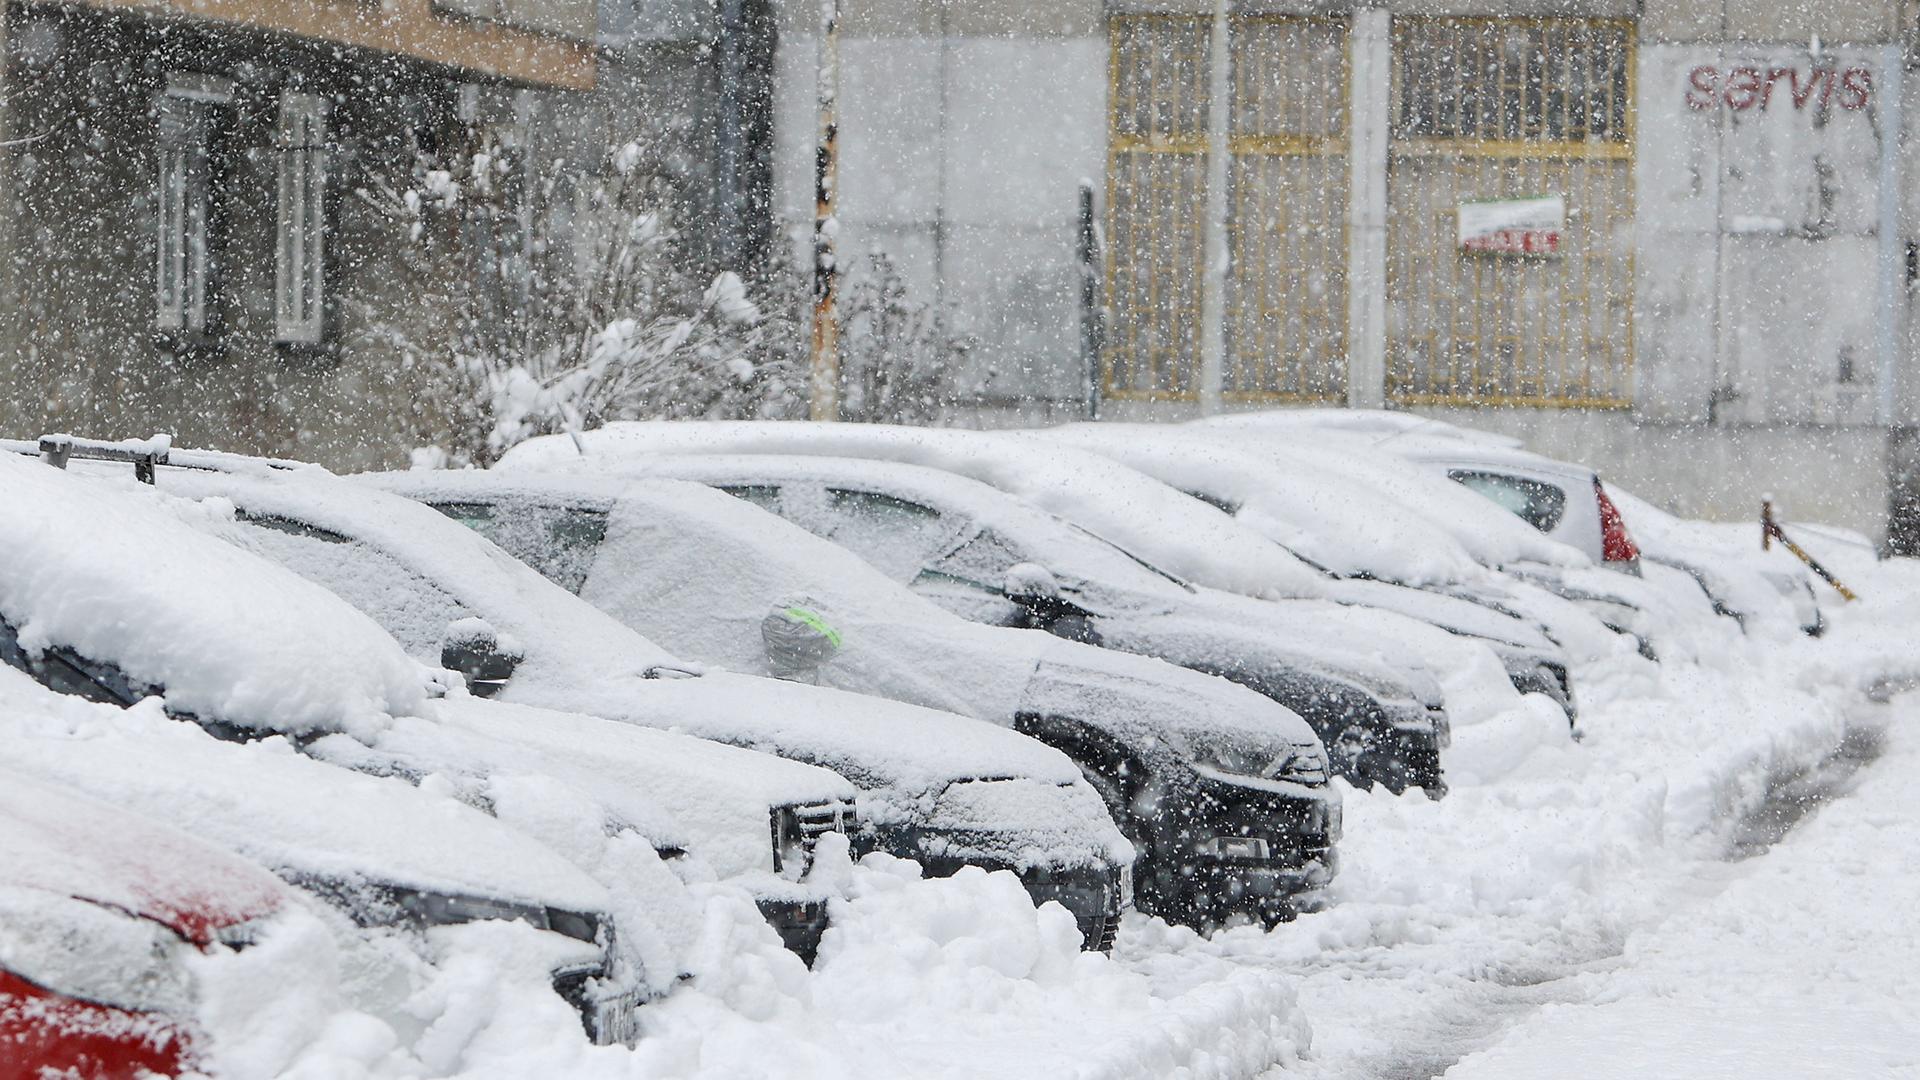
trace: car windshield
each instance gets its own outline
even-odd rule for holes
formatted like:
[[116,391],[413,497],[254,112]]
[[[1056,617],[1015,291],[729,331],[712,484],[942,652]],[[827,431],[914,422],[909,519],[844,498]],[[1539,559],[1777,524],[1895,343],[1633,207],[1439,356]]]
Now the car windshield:
[[608,515],[605,511],[578,507],[556,506],[524,500],[509,508],[488,502],[450,502],[430,504],[433,508],[474,530],[528,564],[551,581],[577,595],[583,590],[595,559],[598,546],[606,536]]

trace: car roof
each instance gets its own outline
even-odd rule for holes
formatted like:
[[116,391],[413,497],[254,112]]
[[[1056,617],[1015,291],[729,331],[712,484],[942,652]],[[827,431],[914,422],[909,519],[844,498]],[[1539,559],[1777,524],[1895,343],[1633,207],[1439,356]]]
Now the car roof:
[[262,868],[178,830],[52,782],[0,765],[0,886],[31,888],[100,904],[161,923],[195,944],[210,944],[220,929],[270,914],[287,902],[287,887]]
[[[1272,594],[1281,582],[1287,595],[1319,595],[1320,578],[1264,537],[1242,527],[1224,513],[1108,458],[1015,433],[919,428],[884,425],[745,421],[741,422],[622,422],[578,435],[586,457],[655,453],[753,452],[875,458],[934,467],[976,479],[1073,521],[1128,551],[1192,581],[1251,595]],[[502,467],[554,467],[583,458],[573,442],[548,437],[524,442],[502,458]]]
[[1484,446],[1521,446],[1521,439],[1453,424],[1431,417],[1393,410],[1339,407],[1289,407],[1245,412],[1224,413],[1191,422],[1200,425],[1282,432],[1313,428],[1370,437],[1383,448],[1406,436],[1442,439]]
[[1177,425],[1100,422],[1045,429],[1038,434],[1112,456],[1177,487],[1236,505],[1236,517],[1292,550],[1344,574],[1369,574],[1417,584],[1474,579],[1485,572],[1469,551],[1414,510],[1383,497],[1368,487],[1307,470],[1276,467],[1274,460],[1220,438],[1213,430]]

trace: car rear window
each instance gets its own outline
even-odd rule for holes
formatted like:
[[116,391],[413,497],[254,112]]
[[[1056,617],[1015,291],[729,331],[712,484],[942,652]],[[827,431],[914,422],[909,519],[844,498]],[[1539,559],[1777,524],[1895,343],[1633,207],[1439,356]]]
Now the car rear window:
[[1503,473],[1456,469],[1448,471],[1451,478],[1497,503],[1543,532],[1550,532],[1557,527],[1565,511],[1566,495],[1562,489],[1550,483]]

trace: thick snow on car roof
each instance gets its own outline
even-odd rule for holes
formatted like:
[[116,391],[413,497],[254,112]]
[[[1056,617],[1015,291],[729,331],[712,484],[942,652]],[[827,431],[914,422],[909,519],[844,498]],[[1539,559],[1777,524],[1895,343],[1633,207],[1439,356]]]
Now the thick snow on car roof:
[[1394,455],[1377,440],[1331,430],[1309,429],[1310,434],[1195,422],[1181,428],[1272,462],[1274,468],[1307,477],[1319,476],[1336,491],[1356,500],[1370,496],[1426,520],[1429,534],[1449,537],[1483,566],[1497,568],[1527,562],[1564,566],[1586,566],[1589,561],[1579,551],[1550,539],[1489,500],[1430,470]]
[[169,717],[150,700],[127,710],[53,693],[11,667],[0,666],[0,734],[10,767],[69,785],[121,808],[164,822],[284,875],[342,882],[381,882],[429,891],[487,897],[587,911],[604,911],[608,899],[601,886],[551,852],[465,804],[412,787],[401,780],[366,776],[303,756],[281,737],[245,744],[218,741],[193,723]]
[[[570,677],[588,677],[685,666],[671,653],[564,592],[474,532],[413,501],[321,472],[271,475],[163,470],[159,478],[161,489],[188,497],[229,499],[245,516],[287,518],[368,543],[451,595],[502,632],[549,643],[549,647],[527,657],[525,675],[542,666],[567,670],[541,673],[554,683]],[[245,544],[247,532],[229,527],[221,533]]]
[[[335,477],[254,476],[168,472],[161,484],[184,494],[222,495],[251,515],[282,516],[367,542],[461,602],[526,653],[500,699],[622,720],[766,750],[891,785],[934,791],[950,780],[987,776],[1059,774],[1065,757],[1004,731],[960,731],[950,716],[899,703],[775,680],[713,673],[694,679],[645,677],[655,669],[696,669],[603,612],[555,585],[472,530],[410,499]],[[809,803],[840,796],[840,779],[790,762],[755,757],[753,772],[773,803]],[[901,738],[908,725],[921,725],[915,740]]]
[[262,868],[178,830],[68,788],[0,765],[0,886],[26,887],[101,904],[162,923],[189,940],[205,945],[218,929],[269,914],[286,902],[287,888]]
[[1395,579],[1414,584],[1472,579],[1483,571],[1470,553],[1419,515],[1378,497],[1374,490],[1336,482],[1319,473],[1276,467],[1274,461],[1182,425],[1102,423],[1049,428],[1037,434],[1111,457],[1175,487],[1234,505],[1236,519],[1296,552],[1343,575],[1378,574],[1382,567],[1393,567]]
[[[1173,573],[1220,588],[1255,595],[1320,596],[1321,579],[1274,546],[1214,508],[1107,458],[1019,434],[875,425],[796,422],[622,422],[579,435],[586,457],[655,453],[775,453],[877,458],[932,467],[974,478],[1061,515]],[[503,467],[553,467],[582,456],[570,437],[546,437],[521,444],[502,458]]]
[[967,715],[1005,720],[1022,711],[1085,715],[1090,708],[1114,726],[1161,731],[1256,732],[1310,744],[1314,738],[1302,719],[1248,689],[1155,660],[1068,642],[1045,633],[969,623],[909,590],[852,553],[730,495],[697,484],[657,479],[628,482],[570,475],[420,472],[367,476],[366,481],[436,501],[490,496],[553,500],[616,512],[582,594],[624,620],[675,643],[699,659],[750,672],[765,667],[759,622],[774,605],[801,598],[842,635],[842,647],[825,665],[837,684],[946,708]]
[[182,508],[132,480],[90,481],[15,455],[0,454],[0,551],[0,614],[14,624],[25,647],[67,646],[91,660],[112,663],[137,682],[163,687],[168,706],[249,729],[302,733],[332,730],[366,731],[389,715],[415,711],[425,697],[420,668],[378,627],[336,597],[269,562],[203,536],[178,518]]
[[1387,409],[1341,408],[1287,408],[1223,414],[1206,418],[1205,424],[1280,432],[1293,432],[1314,428],[1382,439],[1418,436],[1495,447],[1518,447],[1522,441],[1516,438],[1457,425],[1429,417]]

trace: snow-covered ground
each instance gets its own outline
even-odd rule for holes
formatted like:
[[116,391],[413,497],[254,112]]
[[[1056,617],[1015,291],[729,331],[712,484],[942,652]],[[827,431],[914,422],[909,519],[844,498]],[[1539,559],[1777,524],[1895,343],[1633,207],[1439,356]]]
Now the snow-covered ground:
[[1892,565],[1855,571],[1872,583],[1865,601],[1837,613],[1828,638],[1741,639],[1725,619],[1700,626],[1702,663],[1655,665],[1626,653],[1582,672],[1582,742],[1567,740],[1563,720],[1541,701],[1482,712],[1459,730],[1453,794],[1441,802],[1348,791],[1344,866],[1333,907],[1269,933],[1243,927],[1205,939],[1134,916],[1112,959],[1073,955],[1008,882],[914,883],[867,866],[815,973],[795,979],[750,1010],[695,992],[658,1009],[634,1061],[643,1075],[1220,1077],[1857,1076],[1893,1075],[1920,1062],[1915,946],[1897,930],[1920,899],[1919,821],[1903,798],[1920,774],[1920,743],[1899,721],[1920,715],[1920,694],[1875,705],[1867,691],[1920,669],[1913,612],[1920,572]]

